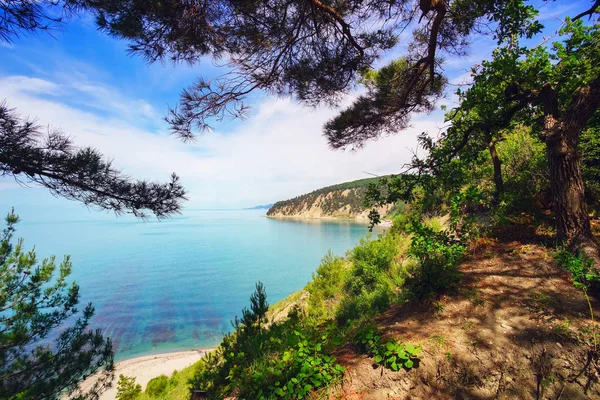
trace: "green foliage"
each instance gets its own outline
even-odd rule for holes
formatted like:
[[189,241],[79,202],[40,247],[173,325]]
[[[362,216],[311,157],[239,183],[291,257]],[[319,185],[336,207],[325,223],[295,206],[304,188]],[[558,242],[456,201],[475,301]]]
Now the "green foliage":
[[245,334],[250,335],[256,330],[260,334],[263,325],[268,322],[266,316],[269,306],[267,302],[267,296],[262,282],[257,282],[255,291],[250,298],[250,309],[244,308],[242,311],[242,316],[241,320],[235,319],[234,324],[236,328],[242,330]]
[[[76,201],[103,210],[113,211],[117,214],[129,213],[139,217],[147,217],[151,211],[158,218],[165,218],[178,213],[186,199],[185,191],[176,175],[172,174],[170,182],[162,183],[133,179],[113,166],[111,161],[98,151],[90,147],[78,148],[72,141],[71,137],[59,130],[51,130],[46,134],[46,128],[18,114],[3,101],[0,104],[0,176],[12,177],[16,180],[47,188],[53,195]],[[10,10],[4,9],[6,3],[0,2],[0,12],[14,16],[15,9],[12,5],[35,4],[28,1],[11,1]],[[0,19],[0,44],[3,37],[3,28],[6,18]],[[38,9],[45,9],[49,2],[35,2]],[[29,17],[22,18],[29,21]]]
[[119,378],[117,385],[117,389],[116,400],[134,400],[138,399],[142,392],[141,385],[135,383],[135,377],[127,377],[120,373]]
[[399,213],[392,218],[392,226],[388,232],[388,234],[395,235],[406,234],[410,228],[410,217],[405,213]]
[[[580,205],[567,205],[571,201],[577,203],[584,197],[582,192],[567,196],[567,183],[560,178],[567,172],[554,170],[562,162],[548,162],[547,156],[558,158],[563,154],[581,154],[586,200],[597,207],[600,177],[598,162],[600,150],[598,104],[596,96],[600,71],[597,61],[600,56],[600,31],[597,19],[566,20],[551,46],[525,47],[519,41],[519,35],[527,36],[539,32],[539,25],[532,20],[535,10],[521,3],[514,2],[503,10],[494,10],[494,20],[506,22],[504,28],[498,27],[497,34],[505,28],[513,33],[500,40],[491,60],[487,60],[471,71],[475,82],[466,91],[458,90],[460,105],[445,115],[451,124],[438,141],[423,134],[418,140],[428,155],[425,159],[414,158],[410,166],[414,174],[410,179],[387,179],[377,189],[368,191],[367,198],[373,206],[392,203],[400,197],[413,202],[410,206],[417,220],[436,209],[438,213],[450,205],[453,196],[468,187],[477,188],[482,194],[478,207],[469,210],[472,214],[491,215],[493,223],[509,223],[520,218],[523,213],[539,218],[546,218],[548,208],[553,207],[557,214],[582,221],[567,224],[564,217],[558,218],[557,233],[560,241],[579,235],[589,236],[586,212],[577,214],[570,210],[581,209]],[[578,179],[579,163],[575,162],[567,169]],[[520,30],[507,21],[514,17],[518,26],[528,26],[527,30]],[[377,80],[377,73],[371,73],[367,82]],[[570,225],[581,226],[581,232],[573,232]],[[372,213],[372,220],[376,221],[379,215]],[[559,146],[569,146],[567,151]]]
[[350,253],[349,259],[352,265],[344,280],[343,288],[345,289],[338,309],[336,313],[336,318],[341,324],[357,318],[357,316],[367,317],[386,310],[397,295],[395,289],[402,285],[404,277],[394,259],[398,253],[397,237],[389,234],[384,236],[379,236],[377,240],[362,240]]
[[578,288],[586,291],[595,283],[600,282],[600,275],[594,267],[594,261],[581,252],[575,255],[568,251],[563,249],[558,252],[554,256],[557,262],[563,266],[566,270],[570,272],[573,280],[573,285]]
[[[207,390],[212,397],[221,398],[235,393],[238,398],[249,399],[294,399],[307,397],[309,393],[318,391],[339,380],[344,371],[330,354],[334,342],[340,343],[339,339],[333,337],[333,330],[323,326],[313,326],[303,322],[304,317],[299,310],[292,310],[286,320],[272,323],[268,328],[247,330],[240,322],[236,322],[236,330],[225,337],[216,353],[201,360],[191,381],[192,387]],[[259,299],[264,288],[257,284],[257,290],[252,298]],[[254,314],[260,307],[250,307],[249,313]],[[326,265],[336,264],[336,260],[332,257]],[[251,322],[256,319],[250,316]]]
[[[157,390],[162,386],[162,383],[158,384],[154,383],[156,378],[150,381],[147,386],[145,392],[140,395],[137,400],[190,400],[190,389],[189,382],[194,376],[201,361],[196,363],[179,371],[174,371],[168,379],[164,388],[160,393],[156,394]],[[149,393],[149,388],[155,385],[157,386],[151,396]],[[160,376],[159,382],[164,380],[163,376]]]
[[356,334],[355,343],[363,347],[367,353],[373,358],[375,362],[391,370],[396,371],[403,368],[408,370],[417,366],[421,359],[418,356],[421,350],[421,346],[405,345],[397,342],[393,339],[383,343],[379,332],[373,328],[368,327]]
[[79,381],[83,375],[99,372],[99,382],[87,393],[74,393],[81,397],[90,398],[95,390],[112,380],[113,355],[111,341],[103,336],[100,330],[88,330],[89,321],[95,311],[89,303],[80,314],[76,308],[79,301],[79,286],[68,281],[72,266],[68,256],[58,265],[53,257],[38,262],[35,250],[25,251],[22,238],[15,244],[11,241],[18,218],[12,211],[6,218],[6,227],[0,237],[0,394],[3,399],[29,399],[52,398],[62,391],[76,391]]
[[455,284],[460,280],[461,275],[457,268],[464,256],[466,246],[463,241],[452,237],[448,231],[437,232],[419,222],[414,222],[409,230],[413,235],[409,253],[419,261],[417,265],[411,272],[406,281],[407,290],[410,295],[419,299],[430,297],[434,294]]
[[585,184],[587,201],[595,207],[597,211],[600,211],[600,122],[600,112],[595,117],[591,122],[589,128],[584,132],[580,138],[579,146],[582,162],[582,171]]
[[161,375],[158,377],[154,378],[149,381],[146,387],[145,392],[148,396],[153,397],[158,397],[162,395],[165,391],[169,382],[169,378],[165,375]]
[[[296,399],[305,398],[311,391],[326,387],[342,378],[344,368],[338,365],[333,357],[322,353],[327,343],[327,334],[323,334],[319,340],[308,338],[301,331],[295,330],[294,334],[297,338],[296,344],[282,353],[281,359],[274,360],[264,371],[257,370],[247,375],[242,375],[237,378],[243,381],[246,388],[243,392],[243,398],[270,398]],[[265,386],[265,381],[270,382]]]
[[326,319],[331,316],[333,306],[326,306],[326,304],[340,294],[340,290],[343,285],[343,280],[347,269],[346,266],[347,262],[343,257],[335,256],[330,250],[325,257],[321,260],[321,264],[313,275],[313,280],[305,287],[310,295],[308,302],[308,311],[311,316],[318,319]]
[[580,251],[577,256],[563,249],[556,253],[554,257],[562,266],[570,272],[572,277],[574,286],[582,290],[587,301],[592,321],[592,329],[591,333],[595,352],[597,349],[597,342],[596,327],[593,309],[588,293],[589,288],[595,286],[597,290],[597,286],[600,281],[600,275],[597,269],[594,268],[594,261],[590,258]]

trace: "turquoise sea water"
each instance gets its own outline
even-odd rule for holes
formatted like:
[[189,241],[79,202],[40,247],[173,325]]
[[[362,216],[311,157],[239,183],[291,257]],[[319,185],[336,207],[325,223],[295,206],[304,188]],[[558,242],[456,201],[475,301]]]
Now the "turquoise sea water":
[[182,216],[164,221],[142,221],[125,218],[114,220],[99,219],[95,220],[30,222],[23,220],[18,226],[17,236],[24,238],[27,249],[35,245],[39,258],[56,254],[59,260],[66,254],[70,254],[73,264],[72,276],[81,286],[81,304],[92,302],[97,310],[92,324],[102,328],[115,342],[117,359],[149,354],[217,345],[225,332],[231,329],[230,321],[247,305],[256,281],[261,280],[264,284],[271,304],[304,287],[328,250],[341,255],[368,233],[366,225],[349,222],[302,222],[290,220],[275,220],[264,217],[264,210],[224,211],[187,210]]

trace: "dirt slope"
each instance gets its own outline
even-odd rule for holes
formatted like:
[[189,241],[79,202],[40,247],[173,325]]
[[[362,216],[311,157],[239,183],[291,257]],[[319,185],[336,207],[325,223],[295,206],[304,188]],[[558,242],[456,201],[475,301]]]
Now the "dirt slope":
[[[589,347],[582,343],[591,341],[591,320],[588,306],[583,294],[572,286],[568,278],[551,259],[546,248],[517,242],[500,244],[488,241],[478,247],[461,267],[464,277],[459,293],[443,296],[433,305],[410,305],[394,308],[378,318],[378,324],[388,337],[392,336],[405,343],[423,344],[423,359],[418,369],[396,372],[373,366],[372,360],[348,347],[338,354],[339,362],[347,367],[346,380],[331,398],[359,399],[600,399],[597,361],[588,362]],[[593,299],[595,314],[600,317],[600,304]]]

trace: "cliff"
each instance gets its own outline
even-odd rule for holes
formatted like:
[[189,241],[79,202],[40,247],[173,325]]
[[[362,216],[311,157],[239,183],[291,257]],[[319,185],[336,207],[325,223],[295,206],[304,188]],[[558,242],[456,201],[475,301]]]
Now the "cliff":
[[[279,218],[333,219],[331,218],[344,219],[368,220],[368,216],[370,208],[364,206],[365,195],[369,184],[378,182],[379,178],[368,178],[360,180],[349,182],[322,188],[306,194],[298,196],[292,199],[277,202],[267,211],[267,216]],[[386,215],[389,207],[383,207],[378,210],[381,215]]]

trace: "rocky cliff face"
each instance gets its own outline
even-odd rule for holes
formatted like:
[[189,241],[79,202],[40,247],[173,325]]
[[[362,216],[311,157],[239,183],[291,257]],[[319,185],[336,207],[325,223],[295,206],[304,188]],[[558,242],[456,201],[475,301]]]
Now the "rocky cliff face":
[[[368,215],[371,209],[364,206],[364,200],[367,184],[357,187],[341,189],[335,189],[342,185],[321,189],[317,191],[288,200],[275,203],[273,207],[266,213],[268,217],[284,218],[325,219],[353,219],[363,221],[368,221]],[[380,215],[384,215],[388,212],[388,207],[379,208]]]

